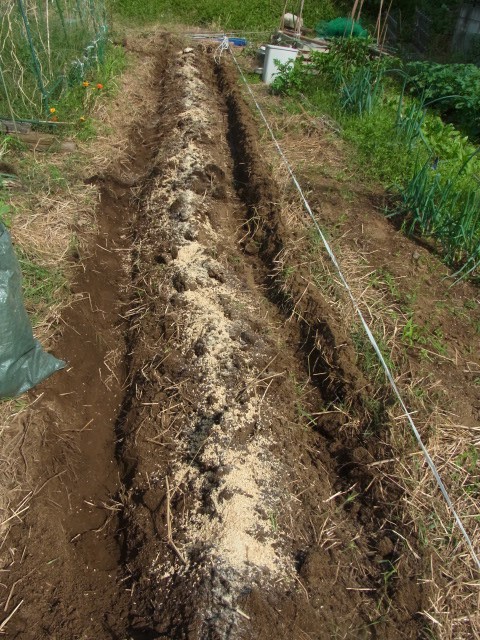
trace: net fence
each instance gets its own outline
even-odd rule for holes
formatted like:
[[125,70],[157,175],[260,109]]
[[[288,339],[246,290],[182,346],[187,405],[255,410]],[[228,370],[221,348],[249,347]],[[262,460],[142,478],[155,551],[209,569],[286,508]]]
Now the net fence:
[[107,40],[107,20],[105,2],[101,0],[1,0],[0,7],[0,118],[18,120],[26,119],[41,120],[47,118],[52,104],[56,103],[69,88],[81,82],[88,70],[95,64],[102,64]]

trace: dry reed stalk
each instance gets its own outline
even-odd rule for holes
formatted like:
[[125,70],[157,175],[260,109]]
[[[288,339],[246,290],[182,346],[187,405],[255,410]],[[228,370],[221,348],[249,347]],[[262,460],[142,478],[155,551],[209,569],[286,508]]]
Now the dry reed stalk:
[[171,504],[171,494],[168,476],[166,476],[166,508],[167,530],[167,539],[170,546],[185,566],[187,562],[185,558],[174,542],[173,538],[172,527]]

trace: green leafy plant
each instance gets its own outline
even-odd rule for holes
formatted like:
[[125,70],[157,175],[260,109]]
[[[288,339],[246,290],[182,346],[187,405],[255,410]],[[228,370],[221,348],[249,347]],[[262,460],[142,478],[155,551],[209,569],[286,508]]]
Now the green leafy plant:
[[304,66],[302,61],[298,59],[293,62],[289,61],[282,63],[275,61],[278,72],[271,84],[271,90],[273,93],[292,96],[307,90],[307,86],[311,78],[311,73]]
[[[278,27],[279,18],[284,10],[284,0],[271,0],[267,3],[260,3],[255,0],[244,0],[240,2],[233,0],[184,0],[180,3],[175,0],[110,0],[110,5],[114,12],[121,18],[141,23],[174,21],[203,26],[214,24],[230,30],[257,30],[264,29],[269,30]],[[305,3],[304,19],[306,24],[315,24],[320,20],[333,18],[336,14],[336,8],[332,0],[320,0],[314,3]]]
[[427,100],[433,100],[449,95],[455,95],[455,99],[448,103],[442,102],[437,103],[436,108],[440,113],[454,124],[461,127],[464,131],[476,139],[480,134],[480,69],[474,64],[442,64],[431,62],[411,62],[404,67],[407,75],[407,87],[410,93],[417,95],[424,95]]
[[314,64],[318,65],[319,63],[332,78],[336,77],[339,70],[341,70],[342,80],[348,80],[352,78],[358,70],[365,68],[372,62],[377,63],[377,59],[373,57],[373,41],[370,37],[364,38],[348,38],[334,38],[329,42],[330,46],[328,54],[317,54],[314,58]]

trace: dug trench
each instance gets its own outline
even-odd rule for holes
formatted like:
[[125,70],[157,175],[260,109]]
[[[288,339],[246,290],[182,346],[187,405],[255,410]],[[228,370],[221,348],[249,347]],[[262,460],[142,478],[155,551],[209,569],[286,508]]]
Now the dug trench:
[[[43,425],[44,442],[37,462],[49,470],[22,525],[17,526],[17,543],[10,570],[15,586],[10,603],[24,602],[8,628],[13,638],[190,638],[194,639],[361,638],[420,638],[429,631],[420,613],[428,607],[428,586],[422,581],[425,558],[401,520],[401,490],[376,476],[376,460],[391,457],[382,444],[382,424],[375,424],[376,438],[362,438],[371,420],[365,407],[370,389],[356,365],[355,353],[327,301],[299,273],[289,298],[282,291],[275,262],[290,230],[281,215],[278,192],[259,149],[257,125],[238,87],[238,80],[228,59],[215,64],[212,52],[200,47],[183,50],[174,40],[158,71],[159,111],[145,130],[132,134],[134,187],[113,176],[103,176],[99,244],[75,287],[88,293],[65,315],[66,328],[57,349],[68,355],[71,368],[46,383],[33,420]],[[354,432],[343,428],[347,414],[360,425]]]

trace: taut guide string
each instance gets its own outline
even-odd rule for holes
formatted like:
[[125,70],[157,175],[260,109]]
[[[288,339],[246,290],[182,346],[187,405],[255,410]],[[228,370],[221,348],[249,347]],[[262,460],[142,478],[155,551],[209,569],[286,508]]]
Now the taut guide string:
[[431,457],[422,440],[419,432],[406,406],[391,372],[369,327],[341,269],[338,261],[332,249],[320,227],[306,198],[292,168],[279,144],[271,127],[246,79],[240,66],[229,44],[228,39],[225,35],[215,53],[215,62],[218,64],[224,51],[229,50],[233,60],[262,119],[265,124],[281,158],[286,167],[303,203],[305,209],[312,220],[322,242],[352,303],[353,307],[378,358],[388,380],[419,445],[426,461],[457,524],[466,542],[478,570],[480,570],[480,562],[471,540],[454,506],[447,490]]

